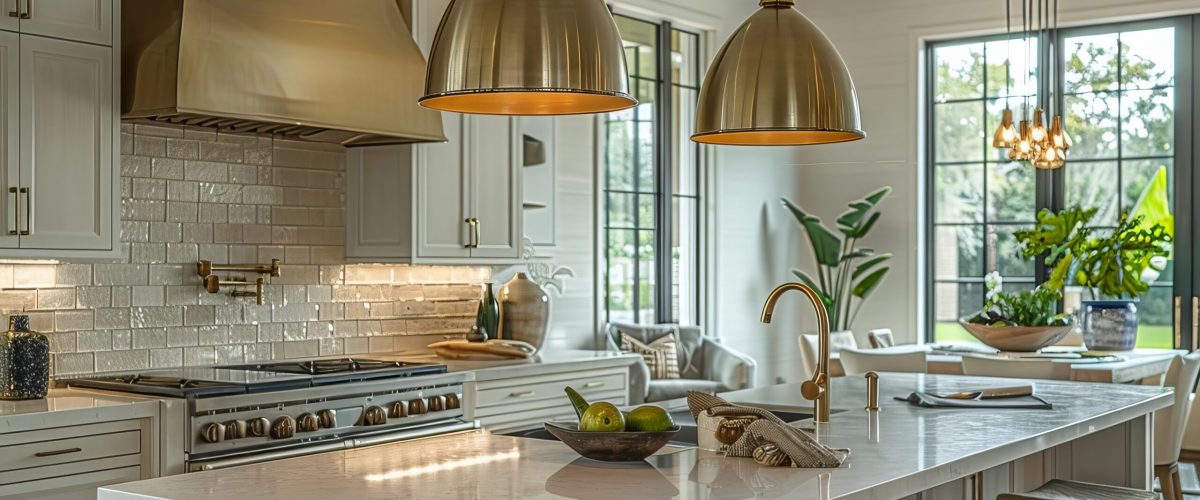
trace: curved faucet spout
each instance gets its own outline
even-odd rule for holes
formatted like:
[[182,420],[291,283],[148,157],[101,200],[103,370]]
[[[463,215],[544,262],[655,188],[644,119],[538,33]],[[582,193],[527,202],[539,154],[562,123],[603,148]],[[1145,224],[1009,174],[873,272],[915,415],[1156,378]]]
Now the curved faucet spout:
[[789,291],[798,291],[804,294],[810,301],[817,319],[819,351],[816,368],[810,380],[804,382],[801,388],[802,395],[807,399],[813,400],[815,405],[814,420],[818,422],[828,422],[830,411],[829,405],[830,399],[828,367],[830,356],[830,331],[828,313],[818,293],[811,288],[801,283],[792,282],[783,284],[774,289],[769,295],[761,312],[760,321],[764,323],[771,323],[776,303],[782,295]]

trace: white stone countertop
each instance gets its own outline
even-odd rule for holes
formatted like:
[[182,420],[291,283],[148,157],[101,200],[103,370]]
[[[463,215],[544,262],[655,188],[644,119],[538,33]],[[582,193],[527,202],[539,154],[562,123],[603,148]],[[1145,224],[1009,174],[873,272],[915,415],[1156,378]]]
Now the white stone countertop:
[[[865,383],[861,377],[833,379],[834,414],[831,423],[818,426],[818,439],[829,445],[853,450],[841,469],[762,468],[749,459],[731,458],[695,449],[666,449],[641,464],[608,464],[582,459],[562,443],[493,435],[484,431],[329,453],[229,469],[162,478],[101,488],[99,500],[194,499],[255,498],[259,499],[508,498],[583,498],[613,500],[640,498],[895,498],[915,493],[1077,438],[1170,405],[1170,392],[1156,387],[1036,381],[1038,394],[1055,405],[1054,410],[919,409],[891,399],[918,389],[945,392],[1013,384],[1014,380],[888,373],[881,376],[881,413],[865,413]],[[730,401],[794,410],[810,406],[800,399],[798,383],[727,393]]]
[[159,403],[157,399],[125,397],[87,392],[70,389],[52,389],[46,398],[37,400],[9,401],[0,401],[0,433],[19,432],[44,428],[137,418],[156,417],[159,411]]

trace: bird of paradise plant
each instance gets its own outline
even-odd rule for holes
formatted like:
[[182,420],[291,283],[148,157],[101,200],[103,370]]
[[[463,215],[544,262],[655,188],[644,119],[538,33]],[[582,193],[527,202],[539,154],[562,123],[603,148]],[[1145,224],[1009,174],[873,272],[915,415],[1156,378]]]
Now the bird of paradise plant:
[[891,191],[891,187],[884,187],[848,204],[850,208],[836,219],[839,236],[825,227],[820,218],[807,212],[786,198],[782,198],[782,203],[792,214],[807,234],[817,268],[815,278],[801,269],[793,269],[793,274],[816,292],[821,299],[829,315],[831,329],[835,331],[849,329],[857,317],[864,303],[878,288],[891,268],[882,264],[893,258],[891,253],[876,254],[874,249],[857,246],[858,242],[870,232],[881,216],[876,207]]

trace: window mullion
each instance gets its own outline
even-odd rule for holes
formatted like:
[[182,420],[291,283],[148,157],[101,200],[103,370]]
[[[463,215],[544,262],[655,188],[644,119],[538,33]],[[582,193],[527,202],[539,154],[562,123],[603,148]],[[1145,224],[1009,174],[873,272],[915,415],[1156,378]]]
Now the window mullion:
[[672,83],[671,44],[672,27],[670,22],[664,22],[659,25],[658,39],[657,68],[658,75],[657,92],[658,99],[655,109],[658,124],[655,140],[657,154],[655,164],[656,193],[655,258],[656,284],[655,316],[658,323],[670,323],[675,321],[672,303],[672,269],[671,238],[673,229],[672,204],[672,153],[671,142],[673,136],[671,114],[673,108],[671,88]]

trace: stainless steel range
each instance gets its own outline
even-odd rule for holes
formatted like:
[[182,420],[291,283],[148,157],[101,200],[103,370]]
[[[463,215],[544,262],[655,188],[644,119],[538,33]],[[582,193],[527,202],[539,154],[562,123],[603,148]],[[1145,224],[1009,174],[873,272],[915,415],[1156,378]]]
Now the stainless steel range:
[[68,380],[65,385],[77,388],[123,392],[157,397],[163,400],[161,450],[164,474],[216,469],[309,454],[457,432],[479,427],[467,410],[472,406],[464,399],[463,384],[473,377],[468,373],[448,373],[445,365],[346,358],[249,365],[145,371],[135,374]]

